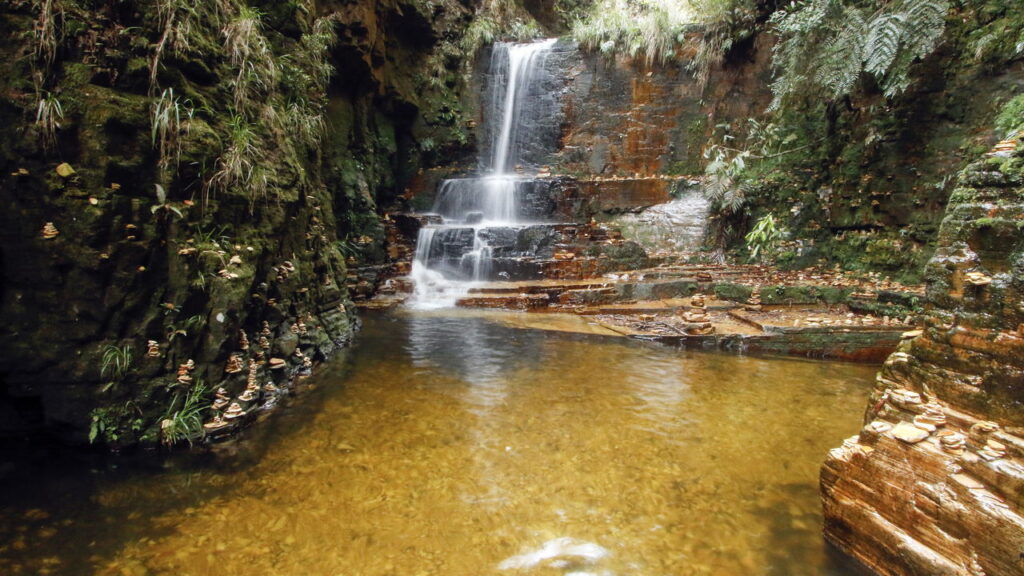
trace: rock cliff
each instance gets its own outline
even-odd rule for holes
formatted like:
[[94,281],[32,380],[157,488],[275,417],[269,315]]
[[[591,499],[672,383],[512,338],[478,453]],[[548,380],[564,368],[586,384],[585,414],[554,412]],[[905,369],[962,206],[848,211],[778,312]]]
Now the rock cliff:
[[821,473],[827,539],[881,575],[896,576],[923,574],[1007,576],[1024,573],[1024,290],[1024,155],[1011,140],[961,173],[939,233],[936,251],[927,268],[929,310],[924,331],[887,360],[871,397],[863,430],[830,453]]
[[4,3],[0,10],[0,118],[8,135],[0,144],[0,348],[0,433],[43,429],[68,441],[123,445],[174,441],[197,434],[192,407],[212,400],[215,389],[249,416],[277,401],[295,375],[349,341],[356,323],[345,288],[350,263],[383,258],[383,232],[375,207],[392,199],[419,165],[423,149],[457,151],[461,145],[450,138],[458,115],[439,116],[437,109],[458,100],[458,82],[429,80],[459,70],[460,63],[431,60],[442,35],[459,35],[473,14],[459,2],[270,2],[153,0],[96,2],[45,0]]

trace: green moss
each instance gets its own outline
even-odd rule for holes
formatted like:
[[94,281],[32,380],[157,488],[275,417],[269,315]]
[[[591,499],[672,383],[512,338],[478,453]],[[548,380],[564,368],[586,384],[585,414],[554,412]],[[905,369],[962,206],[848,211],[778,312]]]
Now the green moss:
[[753,293],[752,287],[737,284],[725,283],[721,283],[713,285],[713,291],[716,298],[722,300],[726,300],[738,302],[747,302]]
[[819,296],[823,302],[830,305],[834,305],[848,302],[850,296],[855,290],[852,288],[839,288],[828,286],[822,286],[818,288]]
[[767,286],[761,288],[759,293],[763,304],[770,305],[787,305],[814,304],[819,302],[819,297],[820,293],[817,287],[809,286]]
[[831,262],[837,263],[847,270],[876,271],[885,273],[898,280],[910,283],[916,283],[920,281],[925,262],[931,257],[932,249],[926,245],[901,237],[898,232],[884,231],[876,231],[871,233],[847,234],[832,238],[827,241],[818,243],[815,253]]

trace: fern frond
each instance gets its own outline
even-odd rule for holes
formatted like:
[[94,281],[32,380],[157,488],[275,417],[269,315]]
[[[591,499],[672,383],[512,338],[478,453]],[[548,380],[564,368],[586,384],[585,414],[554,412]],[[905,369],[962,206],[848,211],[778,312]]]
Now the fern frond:
[[772,83],[773,99],[769,111],[780,109],[790,98],[827,96],[836,99],[850,93],[863,73],[868,73],[875,77],[887,97],[895,96],[909,88],[911,68],[914,63],[934,51],[944,31],[951,0],[896,0],[884,3],[872,14],[866,5],[879,4],[846,0],[805,0],[778,11],[769,19],[782,40],[773,48],[773,66],[776,76]]
[[815,76],[816,82],[830,91],[833,97],[837,98],[849,93],[862,71],[862,64],[865,45],[864,29],[866,25],[863,14],[855,7],[848,7],[843,14],[844,28],[833,40],[826,45],[824,50],[818,58],[819,66]]
[[867,72],[881,78],[892,64],[896,58],[899,47],[903,24],[903,16],[900,12],[895,14],[879,14],[870,21],[868,25],[869,30],[865,50],[864,67]]
[[945,27],[946,15],[949,9],[949,4],[947,0],[906,0],[900,5],[905,24],[902,42],[905,48],[916,58],[923,58],[933,51]]

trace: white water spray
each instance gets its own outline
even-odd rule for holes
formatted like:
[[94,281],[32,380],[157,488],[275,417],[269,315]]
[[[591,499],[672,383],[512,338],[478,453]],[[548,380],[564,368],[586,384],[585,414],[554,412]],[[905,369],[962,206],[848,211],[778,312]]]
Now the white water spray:
[[[490,109],[490,118],[500,120],[493,137],[489,176],[446,180],[441,185],[432,211],[443,218],[443,224],[426,226],[419,231],[417,248],[410,275],[414,283],[414,292],[409,304],[417,308],[450,307],[476,283],[492,277],[493,250],[482,233],[487,227],[524,225],[519,201],[520,185],[528,180],[514,173],[522,165],[524,155],[536,141],[535,129],[545,109],[531,104],[531,91],[537,91],[537,83],[543,75],[546,58],[558,40],[550,39],[527,44],[497,43],[492,54],[491,69],[495,84]],[[459,231],[472,232],[472,243],[465,242]],[[449,256],[452,250],[463,250],[456,261]]]

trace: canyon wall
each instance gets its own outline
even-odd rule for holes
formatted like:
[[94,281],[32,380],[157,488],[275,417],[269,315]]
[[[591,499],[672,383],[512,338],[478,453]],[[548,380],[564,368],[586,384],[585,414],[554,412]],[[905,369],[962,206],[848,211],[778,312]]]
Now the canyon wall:
[[0,433],[44,430],[68,442],[94,442],[117,446],[181,439],[179,425],[191,397],[208,403],[217,387],[250,416],[278,401],[293,377],[350,340],[357,322],[345,288],[351,263],[383,257],[383,233],[375,206],[391,200],[420,162],[427,138],[433,153],[462,146],[449,138],[455,117],[438,118],[437,108],[457,99],[454,88],[428,79],[455,73],[460,64],[430,60],[440,38],[464,30],[472,10],[459,2],[353,2],[119,1],[82,3],[56,0],[45,2],[6,2],[0,10],[0,117],[5,129],[0,155]]
[[878,573],[888,576],[932,574],[972,576],[1007,576],[1024,573],[1024,326],[1024,155],[1013,140],[960,173],[939,233],[935,254],[926,267],[929,306],[923,332],[886,361],[870,400],[863,431],[830,453],[821,473],[827,539]]
[[963,18],[950,18],[941,47],[916,67],[914,80],[902,96],[889,100],[867,85],[842,102],[820,101],[766,115],[771,97],[773,34],[764,30],[734,44],[721,63],[710,69],[706,86],[701,86],[690,71],[699,37],[696,33],[668,65],[645,65],[620,55],[586,52],[570,73],[561,153],[551,160],[553,171],[582,179],[701,175],[708,161],[703,155],[710,141],[742,150],[750,132],[776,130],[791,143],[774,145],[772,158],[750,158],[740,207],[717,222],[732,231],[718,238],[731,247],[742,248],[743,235],[757,218],[769,212],[784,220],[791,238],[800,244],[799,252],[779,254],[782,265],[803,266],[825,259],[851,269],[874,271],[915,282],[920,280],[936,238],[954,180],[948,177],[1000,139],[992,124],[1001,107],[1024,87],[1024,64],[1019,57],[978,56],[975,52],[976,38],[997,29],[1019,25],[1019,10],[987,5],[963,7]]
[[727,64],[713,69],[706,86],[702,86],[689,70],[698,36],[691,37],[686,48],[681,48],[674,63],[664,65],[645,65],[622,56],[589,53],[584,55],[571,72],[572,80],[566,94],[567,116],[562,138],[562,149],[555,162],[559,170],[570,174],[630,177],[656,175],[699,175],[704,171],[703,151],[717,123],[738,123],[763,113],[772,98],[768,87],[772,39],[762,34]]

